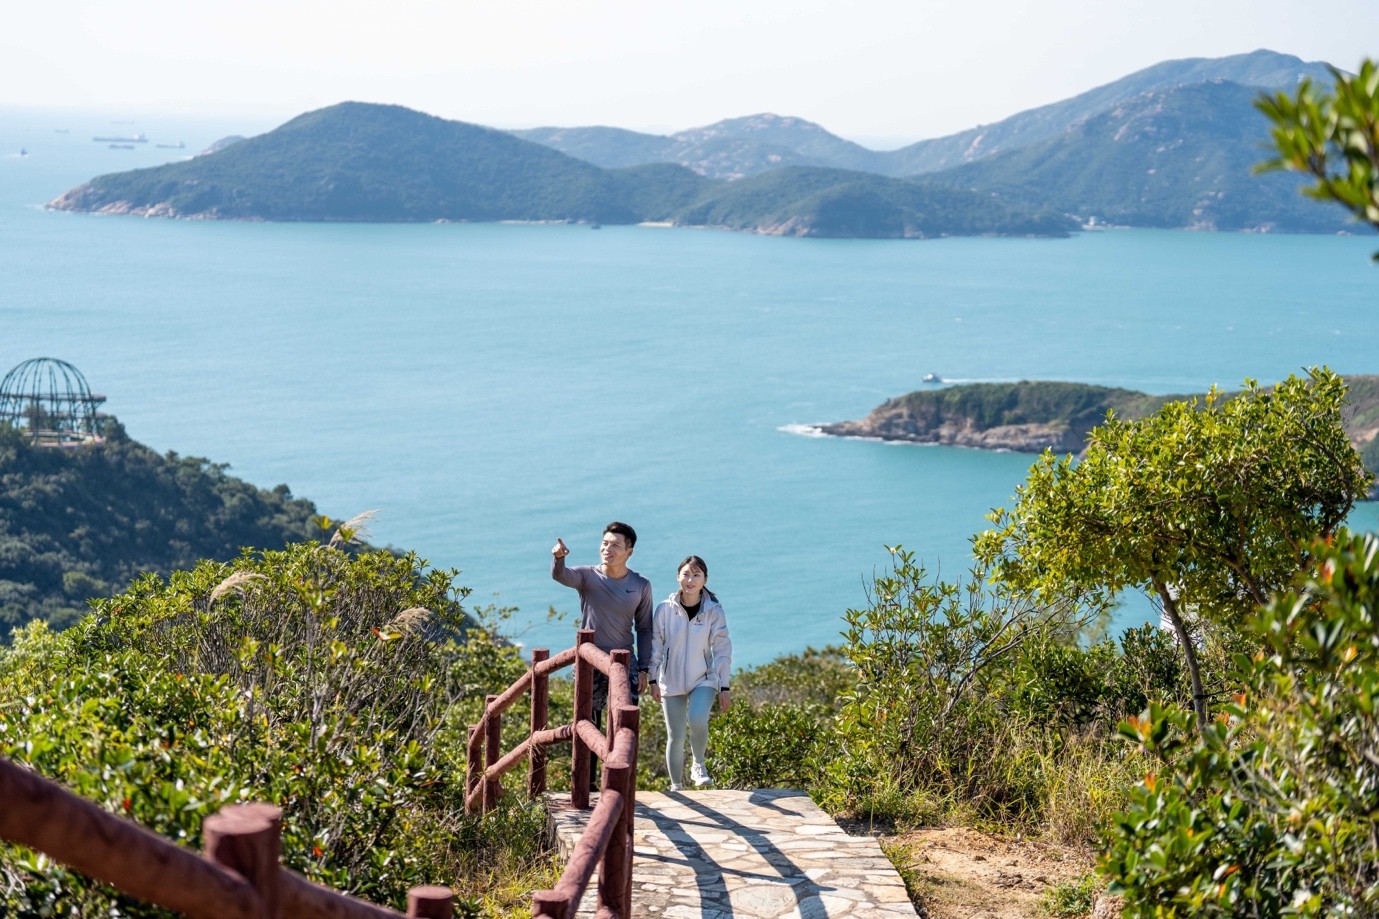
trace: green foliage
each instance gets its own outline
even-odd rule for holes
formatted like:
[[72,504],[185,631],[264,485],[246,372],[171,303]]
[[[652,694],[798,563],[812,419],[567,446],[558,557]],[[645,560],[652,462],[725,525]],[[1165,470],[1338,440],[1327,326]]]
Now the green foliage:
[[1379,229],[1379,65],[1367,58],[1354,75],[1330,67],[1334,85],[1330,91],[1305,78],[1293,93],[1283,92],[1260,97],[1255,104],[1272,123],[1271,137],[1279,156],[1256,167],[1261,171],[1292,170],[1316,180],[1304,192],[1314,199],[1338,203],[1359,219]]
[[227,474],[227,466],[171,453],[163,456],[129,439],[114,419],[105,420],[105,443],[68,451],[34,446],[24,433],[0,425],[0,643],[7,639],[11,628],[42,617],[58,628],[71,624],[85,611],[88,599],[107,595],[145,572],[167,573],[194,566],[203,557],[225,561],[235,557],[243,546],[278,547],[317,535],[312,502],[293,498],[286,486],[264,491]]
[[1339,376],[1322,368],[1301,379],[1293,376],[1267,392],[1250,380],[1242,394],[1225,400],[1213,389],[1202,402],[1169,402],[1153,415],[1130,423],[1112,417],[1091,433],[1082,461],[1045,452],[1017,492],[1016,508],[992,514],[996,527],[976,539],[977,552],[1014,588],[1058,596],[1075,587],[1089,590],[1099,604],[1125,589],[1139,589],[1158,599],[1180,635],[1201,720],[1205,721],[1205,684],[1197,663],[1196,643],[1221,633],[1228,641],[1245,615],[1306,566],[1311,540],[1335,530],[1371,480],[1348,440],[1340,418],[1346,387]]
[[828,753],[829,721],[817,707],[792,704],[776,704],[757,707],[735,701],[730,710],[719,714],[711,720],[709,741],[715,785],[732,788],[792,788],[811,789],[817,785],[818,758]]
[[1101,890],[1101,882],[1095,873],[1089,873],[1057,885],[1046,890],[1041,898],[1041,908],[1046,914],[1057,917],[1079,917],[1088,915],[1092,910],[1097,896]]
[[1379,735],[1379,616],[1379,538],[1341,533],[1333,545],[1316,549],[1316,568],[1294,592],[1275,599],[1247,624],[1262,648],[1259,654],[1239,658],[1242,690],[1195,742],[1189,732],[1190,714],[1179,708],[1155,706],[1123,726],[1126,735],[1161,760],[1160,770],[1147,774],[1109,838],[1103,868],[1127,899],[1127,916],[1373,916],[1379,905]]
[[1012,663],[992,685],[1001,694],[1007,708],[1036,723],[1079,729],[1113,724],[1116,720],[1143,710],[1152,701],[1188,701],[1190,693],[1178,648],[1172,636],[1161,629],[1149,625],[1125,630],[1118,645],[1109,640],[1087,645],[1067,641],[1060,636],[1036,635],[1021,644]]
[[[240,557],[230,564],[206,562],[164,580],[149,574],[107,601],[73,629],[55,635],[39,622],[17,633],[14,646],[0,653],[0,754],[24,763],[111,811],[129,816],[165,837],[199,848],[201,820],[229,802],[264,800],[282,807],[284,864],[320,883],[378,902],[400,906],[407,887],[422,883],[452,883],[465,897],[486,893],[468,886],[501,856],[538,868],[535,854],[521,847],[541,835],[539,816],[518,806],[490,827],[463,816],[463,751],[445,748],[443,727],[449,709],[495,689],[453,669],[465,663],[489,676],[503,669],[487,635],[457,653],[469,622],[460,604],[467,591],[452,585],[454,571],[434,571],[414,556],[372,552],[353,555],[337,547],[309,543]],[[32,854],[9,846],[0,850],[6,915],[154,915]],[[490,835],[499,826],[525,826],[531,835],[507,840]]]
[[1012,679],[1008,666],[1030,642],[1071,640],[1083,623],[1074,619],[1071,604],[1043,606],[1006,592],[987,591],[980,571],[963,584],[931,580],[911,552],[892,548],[892,569],[874,579],[869,608],[846,612],[846,655],[858,674],[858,688],[846,697],[835,727],[840,754],[828,764],[828,806],[865,812],[875,808],[872,791],[881,788],[889,801],[915,791],[972,807],[980,817],[1020,817],[1036,807],[1038,794],[1024,765],[1007,770],[1012,739],[1023,726],[1021,713],[1003,711],[997,692]]
[[1065,236],[1077,226],[1067,218],[997,201],[987,195],[944,187],[922,186],[914,182],[849,171],[792,165],[730,183],[708,186],[698,202],[676,214],[678,222],[804,236],[886,238],[919,238],[955,235],[999,234]]
[[1049,424],[1085,432],[1101,422],[1111,410],[1121,417],[1138,418],[1149,414],[1172,397],[1150,395],[1130,390],[1076,383],[1045,381],[1022,381],[1015,383],[981,383],[912,392],[896,401],[915,412],[934,412],[941,416],[969,419],[980,429],[1017,424]]

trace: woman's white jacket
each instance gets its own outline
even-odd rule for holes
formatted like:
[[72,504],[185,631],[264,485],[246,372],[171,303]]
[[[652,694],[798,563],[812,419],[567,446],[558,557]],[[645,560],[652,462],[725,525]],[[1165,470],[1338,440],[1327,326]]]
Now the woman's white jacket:
[[700,612],[691,620],[680,602],[678,589],[654,609],[651,678],[659,684],[662,693],[668,695],[686,694],[697,687],[707,685],[717,690],[730,685],[731,661],[731,645],[724,611],[720,603],[706,592],[701,593],[702,600]]

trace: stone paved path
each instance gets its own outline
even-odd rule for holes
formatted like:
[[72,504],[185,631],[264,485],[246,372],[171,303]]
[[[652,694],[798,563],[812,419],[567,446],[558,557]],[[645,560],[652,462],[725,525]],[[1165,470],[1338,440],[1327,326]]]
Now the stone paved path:
[[[801,791],[772,789],[755,791],[723,790],[664,793],[639,792],[636,808],[633,916],[678,919],[821,919],[825,917],[916,917],[899,875],[872,837],[848,835]],[[569,809],[568,796],[546,796],[562,854],[567,854],[582,830],[587,813]],[[580,915],[594,915],[594,884],[581,905]]]

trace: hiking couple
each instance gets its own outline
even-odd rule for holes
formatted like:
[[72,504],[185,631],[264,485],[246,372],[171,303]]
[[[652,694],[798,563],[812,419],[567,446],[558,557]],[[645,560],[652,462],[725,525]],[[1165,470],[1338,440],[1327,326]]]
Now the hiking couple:
[[[594,630],[594,644],[602,650],[632,649],[635,635],[636,664],[630,673],[630,687],[634,704],[649,687],[652,698],[661,703],[667,728],[666,762],[671,792],[682,791],[686,735],[692,752],[691,780],[697,787],[711,783],[705,759],[709,715],[716,697],[722,710],[730,708],[731,645],[724,611],[716,596],[706,587],[707,565],[701,557],[690,555],[677,568],[677,588],[653,610],[651,582],[627,566],[636,544],[636,533],[629,525],[616,521],[605,526],[599,548],[599,565],[567,567],[564,560],[570,551],[559,537],[552,549],[552,579],[579,592],[582,628]],[[595,670],[593,689],[595,719],[601,726],[608,695],[607,677]]]

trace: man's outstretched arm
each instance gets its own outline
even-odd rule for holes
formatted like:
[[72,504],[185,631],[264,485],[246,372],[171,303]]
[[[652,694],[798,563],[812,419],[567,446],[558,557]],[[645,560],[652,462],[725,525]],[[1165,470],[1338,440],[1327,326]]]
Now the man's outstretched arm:
[[556,581],[572,588],[578,588],[580,584],[580,579],[575,573],[567,569],[565,563],[565,557],[569,554],[569,550],[561,538],[557,538],[556,543],[552,550],[551,576]]

